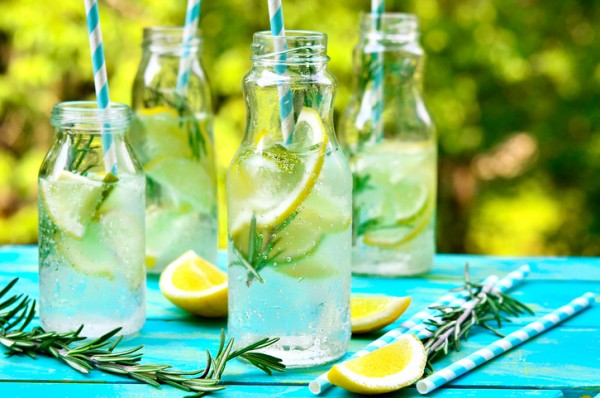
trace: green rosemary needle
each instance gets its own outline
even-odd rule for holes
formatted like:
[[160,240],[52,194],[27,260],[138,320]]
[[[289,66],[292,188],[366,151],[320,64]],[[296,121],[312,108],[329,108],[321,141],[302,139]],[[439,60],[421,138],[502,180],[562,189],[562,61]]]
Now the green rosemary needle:
[[49,332],[39,327],[35,327],[29,331],[24,330],[35,317],[35,301],[22,293],[3,299],[19,279],[15,278],[0,291],[0,344],[5,346],[7,356],[26,355],[34,359],[38,355],[52,356],[79,372],[86,374],[95,369],[105,372],[131,378],[156,387],[166,384],[192,393],[195,398],[225,388],[220,382],[227,363],[238,356],[269,375],[274,371],[282,372],[286,369],[281,359],[256,351],[278,342],[277,338],[265,338],[233,352],[233,338],[226,343],[225,333],[221,329],[220,342],[217,353],[214,357],[206,350],[207,362],[204,369],[189,371],[178,370],[167,364],[141,364],[143,345],[127,349],[117,350],[123,337],[112,338],[119,332],[120,328],[115,329],[98,338],[88,341],[81,333],[83,325],[76,331],[65,333]]
[[506,294],[495,289],[492,283],[483,285],[470,282],[468,263],[465,267],[465,286],[461,288],[470,292],[470,300],[460,307],[446,306],[429,307],[440,312],[437,316],[424,322],[434,334],[424,341],[425,348],[428,359],[427,367],[430,372],[433,368],[431,363],[439,357],[448,353],[450,349],[460,351],[460,341],[467,338],[474,325],[488,330],[500,337],[505,336],[487,322],[495,321],[498,328],[502,327],[502,322],[511,322],[510,316],[517,317],[525,313],[534,314],[527,306]]

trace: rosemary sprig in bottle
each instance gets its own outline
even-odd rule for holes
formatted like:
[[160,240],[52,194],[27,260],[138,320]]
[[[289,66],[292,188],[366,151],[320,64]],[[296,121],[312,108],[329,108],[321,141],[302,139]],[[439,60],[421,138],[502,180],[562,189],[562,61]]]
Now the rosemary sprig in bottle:
[[226,343],[224,331],[221,331],[220,342],[217,353],[214,357],[206,350],[207,362],[204,369],[189,371],[178,370],[167,364],[141,364],[143,345],[128,349],[116,350],[123,337],[112,338],[119,332],[120,328],[113,330],[98,338],[83,342],[87,338],[81,335],[83,324],[78,330],[67,333],[48,332],[40,327],[35,327],[30,331],[24,330],[35,316],[35,301],[26,295],[20,294],[3,299],[16,283],[19,278],[15,278],[0,291],[0,344],[6,348],[8,356],[25,355],[35,359],[37,355],[52,356],[79,372],[87,374],[94,369],[138,380],[156,387],[166,384],[192,393],[195,398],[225,388],[220,382],[227,363],[237,357],[243,358],[252,365],[270,375],[275,371],[281,372],[285,370],[285,366],[280,359],[257,351],[275,343],[278,339],[265,338],[238,350],[233,351],[233,338]]
[[277,261],[283,249],[275,250],[280,240],[278,234],[284,230],[294,219],[299,212],[295,211],[286,220],[274,227],[263,230],[257,227],[256,215],[252,216],[250,225],[248,243],[248,252],[246,256],[238,250],[234,245],[237,260],[233,261],[231,265],[240,265],[244,267],[248,270],[248,277],[247,282],[248,287],[252,282],[255,279],[264,284],[264,281],[260,275],[259,271]]
[[506,294],[495,289],[492,283],[483,285],[470,282],[468,263],[465,267],[465,284],[464,289],[470,292],[470,300],[461,307],[443,306],[429,307],[439,311],[439,315],[424,322],[433,333],[431,337],[424,341],[425,349],[428,359],[427,370],[433,370],[432,362],[444,355],[451,349],[459,351],[461,339],[466,339],[473,326],[478,326],[486,329],[500,337],[505,336],[487,322],[495,321],[498,328],[502,327],[502,322],[512,322],[508,316],[517,317],[526,313],[533,314],[533,311],[524,304]]

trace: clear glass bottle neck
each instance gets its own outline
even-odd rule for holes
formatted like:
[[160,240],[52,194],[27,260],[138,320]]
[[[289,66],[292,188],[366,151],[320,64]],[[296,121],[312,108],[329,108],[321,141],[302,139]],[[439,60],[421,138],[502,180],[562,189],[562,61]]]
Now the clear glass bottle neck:
[[270,32],[265,31],[255,33],[253,38],[252,49],[253,54],[251,58],[253,62],[253,67],[264,68],[272,67],[283,70],[287,69],[294,70],[301,66],[308,67],[325,67],[329,59],[327,52],[327,37],[324,33],[309,31],[287,31],[285,36],[273,36]]
[[418,46],[419,32],[419,26],[417,17],[412,14],[395,13],[373,14],[361,14],[360,29],[360,43],[378,43],[381,45],[393,46],[404,45],[414,45]]
[[144,29],[142,46],[145,52],[156,54],[161,54],[176,55],[180,56],[184,53],[188,55],[199,53],[202,45],[202,38],[198,33],[190,40],[184,43],[184,29],[181,27],[150,27]]
[[59,132],[67,134],[104,135],[122,135],[126,133],[129,127],[131,118],[131,111],[128,105],[117,103],[110,103],[109,107],[105,109],[99,109],[97,102],[91,101],[74,101],[72,102],[63,102],[55,105],[51,113],[51,123]]

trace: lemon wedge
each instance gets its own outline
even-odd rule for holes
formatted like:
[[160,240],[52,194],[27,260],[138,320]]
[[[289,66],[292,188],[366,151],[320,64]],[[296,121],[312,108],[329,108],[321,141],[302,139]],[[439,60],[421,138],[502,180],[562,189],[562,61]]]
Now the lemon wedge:
[[227,274],[214,265],[198,256],[194,251],[188,251],[168,265],[160,276],[159,285],[161,291],[165,297],[177,306],[193,314],[208,317],[222,317],[227,315],[228,308],[227,285]]
[[318,112],[305,106],[299,115],[295,128],[292,142],[289,146],[275,145],[261,151],[252,148],[240,154],[230,170],[228,178],[228,188],[239,209],[234,205],[231,212],[233,219],[230,225],[231,235],[235,237],[241,230],[247,229],[251,222],[252,216],[255,215],[258,227],[279,225],[289,218],[307,198],[318,180],[324,161],[328,140],[326,129]]
[[335,365],[328,373],[328,378],[331,383],[352,392],[363,394],[379,394],[394,391],[412,384],[423,375],[426,363],[426,356],[425,349],[421,341],[415,336],[410,334],[400,336],[397,341],[374,351],[364,356]]
[[402,315],[408,307],[411,302],[411,297],[396,297],[380,295],[352,295],[351,300],[351,314],[352,334],[366,333],[378,330],[392,323]]

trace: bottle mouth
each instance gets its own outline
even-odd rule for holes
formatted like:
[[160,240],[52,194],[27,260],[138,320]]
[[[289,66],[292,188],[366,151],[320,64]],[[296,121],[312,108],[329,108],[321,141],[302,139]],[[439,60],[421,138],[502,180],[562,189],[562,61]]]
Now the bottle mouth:
[[147,48],[155,52],[181,52],[185,46],[187,52],[197,52],[201,46],[202,38],[200,34],[196,33],[191,40],[184,44],[184,28],[176,26],[154,26],[152,27],[147,27],[143,29],[143,36],[142,47]]
[[405,42],[416,41],[418,37],[419,22],[417,16],[413,14],[403,13],[385,13],[381,14],[361,13],[360,30],[361,36],[369,39],[382,40],[387,40],[395,42]]
[[285,36],[275,36],[269,31],[256,32],[253,37],[252,50],[253,54],[251,58],[254,63],[289,65],[295,65],[311,63],[322,63],[330,61],[327,55],[327,38],[326,34],[314,31],[294,30],[286,31]]
[[60,130],[68,130],[72,133],[97,134],[107,133],[111,134],[124,132],[129,126],[131,118],[131,111],[129,106],[121,103],[111,102],[108,108],[100,109],[96,101],[71,101],[56,104],[53,108],[51,114],[51,124],[56,128]]

